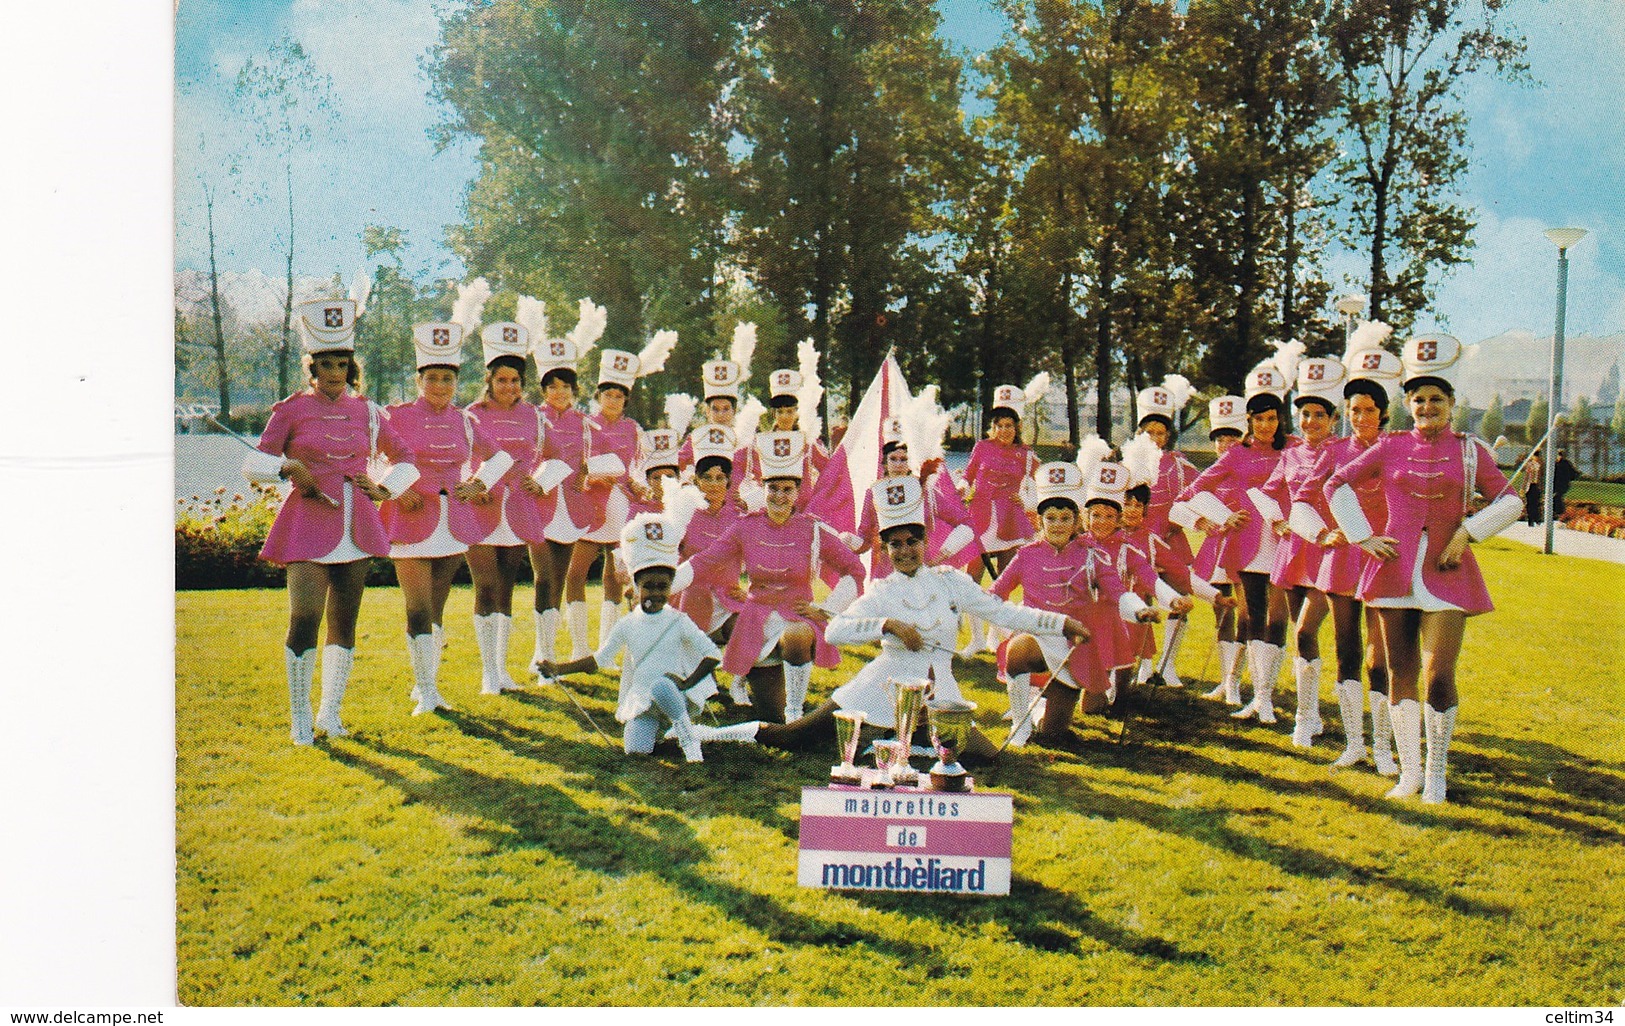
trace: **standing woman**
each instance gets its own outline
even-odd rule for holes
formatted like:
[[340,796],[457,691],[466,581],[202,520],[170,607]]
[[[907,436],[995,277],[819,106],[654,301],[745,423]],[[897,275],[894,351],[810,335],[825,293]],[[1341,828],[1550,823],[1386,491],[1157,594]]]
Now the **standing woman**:
[[[454,405],[463,329],[459,323],[428,323],[414,328],[419,398],[387,408],[390,420],[420,475],[411,487],[385,503],[381,511],[405,607],[408,650],[414,682],[415,716],[448,707],[438,692],[437,679],[440,662],[439,630],[452,581],[470,544],[482,537],[470,500],[483,497],[514,461]],[[483,459],[482,474],[464,481],[464,467]]]
[[[1153,441],[1161,452],[1154,480],[1148,482],[1150,497],[1144,505],[1144,526],[1155,552],[1148,552],[1168,583],[1182,595],[1191,595],[1190,567],[1193,561],[1192,550],[1181,526],[1170,519],[1171,507],[1198,473],[1196,467],[1181,453],[1172,448],[1178,437],[1174,423],[1191,396],[1191,384],[1181,375],[1167,375],[1161,385],[1142,390],[1137,396],[1138,432]],[[1164,637],[1166,673],[1163,678],[1168,686],[1182,686],[1175,667],[1189,620],[1183,613],[1170,616]],[[1154,662],[1148,658],[1140,668],[1139,683],[1145,683],[1153,671]],[[1144,635],[1153,636],[1149,628]]]
[[[1194,480],[1179,499],[1197,512],[1196,528],[1210,535],[1221,534],[1215,553],[1216,564],[1241,584],[1247,629],[1247,647],[1254,694],[1252,702],[1231,715],[1240,718],[1255,716],[1263,723],[1274,723],[1273,686],[1284,657],[1288,612],[1285,594],[1270,583],[1277,539],[1250,494],[1266,482],[1280,460],[1287,436],[1281,421],[1288,381],[1274,363],[1266,360],[1249,373],[1246,386],[1247,435]],[[1219,500],[1218,495],[1241,493],[1247,501],[1231,505]]]
[[[354,354],[355,299],[309,301],[297,309],[309,389],[275,404],[255,453],[245,461],[244,474],[255,483],[289,482],[293,489],[282,503],[259,556],[286,567],[290,617],[284,650],[294,744],[312,745],[316,728],[332,736],[345,736],[339,711],[353,662],[355,628],[371,556],[385,556],[390,548],[374,502],[410,486],[415,473],[399,438],[380,409],[359,394],[360,368]],[[310,696],[315,667],[315,645],[326,612],[320,713],[313,724]],[[376,486],[367,475],[368,459],[380,451],[397,462],[390,475]]]
[[[1235,593],[1240,578],[1218,563],[1218,555],[1226,536],[1221,531],[1207,534],[1193,561],[1191,578],[1208,582],[1218,594],[1213,601],[1216,624],[1216,643],[1219,651],[1221,675],[1218,684],[1202,697],[1210,699],[1222,699],[1230,705],[1240,706],[1241,657],[1246,648],[1247,627],[1244,613]],[[1245,398],[1223,394],[1208,403],[1209,438],[1219,459],[1241,442],[1248,425]],[[1221,519],[1225,515],[1217,511],[1236,509],[1246,501],[1245,490],[1233,483],[1214,486],[1207,494],[1216,504],[1211,511]],[[1188,529],[1194,529],[1202,516],[1191,502],[1176,501],[1170,509],[1170,519]]]
[[[996,578],[1004,571],[1020,548],[1034,538],[1034,521],[1028,510],[1033,502],[1033,477],[1039,466],[1037,458],[1020,439],[1021,416],[1029,402],[1035,402],[1048,390],[1049,374],[1042,372],[1034,377],[1025,391],[1013,385],[999,385],[993,392],[993,405],[988,415],[987,438],[975,442],[964,475],[965,498],[982,552],[982,567],[970,573],[979,582],[984,572]],[[988,647],[980,620],[971,618],[969,641],[960,654],[970,656]]]
[[[1364,625],[1364,667],[1371,694],[1372,753],[1379,774],[1397,776],[1388,699],[1389,671],[1378,611],[1359,602],[1359,584],[1363,571],[1374,558],[1342,536],[1327,508],[1320,513],[1331,527],[1316,586],[1333,598],[1334,609],[1340,597],[1349,602]],[[1376,444],[1388,419],[1388,408],[1399,387],[1402,370],[1400,359],[1380,346],[1392,330],[1381,322],[1364,322],[1352,332],[1343,362],[1349,376],[1343,391],[1352,434],[1335,442],[1334,467],[1342,468]],[[1365,701],[1359,673],[1344,646],[1360,646],[1358,619],[1351,630],[1338,632],[1340,675],[1337,692],[1346,748],[1333,765],[1344,767],[1355,765],[1366,757],[1363,710]],[[1352,487],[1369,525],[1386,525],[1387,515],[1381,480],[1369,480]]]
[[538,501],[544,490],[533,477],[540,465],[544,433],[541,410],[523,399],[530,334],[522,323],[502,322],[481,329],[482,353],[486,370],[483,396],[467,408],[467,414],[515,463],[484,495],[473,499],[472,511],[479,539],[471,543],[466,556],[474,589],[473,621],[482,667],[482,694],[494,694],[520,688],[507,669],[514,589],[528,551],[545,545],[544,523]]
[[[577,325],[566,337],[547,339],[544,331],[533,332],[532,349],[542,387],[544,490],[540,505],[544,528],[544,544],[530,548],[535,585],[535,644],[530,665],[555,659],[568,570],[575,543],[583,536],[592,512],[584,485],[588,452],[588,418],[576,406],[578,395],[577,363],[599,339],[605,327],[606,310],[583,298]],[[590,650],[587,638],[587,611],[584,597],[567,608],[573,658],[579,658]]]
[[634,485],[630,473],[638,458],[641,426],[624,412],[635,379],[660,371],[676,340],[676,332],[660,331],[639,355],[619,350],[602,350],[596,395],[599,411],[587,417],[585,476],[581,486],[582,536],[573,544],[565,580],[565,597],[570,607],[573,660],[587,655],[585,586],[589,570],[601,553],[606,553],[601,574],[603,594],[599,624],[600,649],[618,617],[623,590],[614,573],[612,552],[628,519]]
[[[818,478],[827,466],[830,455],[820,441],[822,426],[818,411],[822,395],[822,387],[817,374],[817,352],[809,340],[798,345],[798,369],[778,369],[769,374],[771,432],[802,435],[802,464],[797,512],[806,510]],[[754,490],[766,485],[766,469],[756,449],[746,450],[748,465],[745,477]],[[759,508],[753,500],[750,508]]]
[[[1522,506],[1483,441],[1450,430],[1455,398],[1449,372],[1460,356],[1460,341],[1444,334],[1410,338],[1403,349],[1404,391],[1414,427],[1408,432],[1390,434],[1330,477],[1324,487],[1340,531],[1376,559],[1361,574],[1360,595],[1381,617],[1391,676],[1391,714],[1401,773],[1388,797],[1409,797],[1421,789],[1423,802],[1445,802],[1447,753],[1459,705],[1455,674],[1466,618],[1494,608],[1468,543],[1494,536],[1518,519]],[[1374,479],[1382,480],[1388,515],[1382,535],[1368,522],[1352,486]],[[1468,514],[1475,489],[1492,501],[1478,513]],[[1420,750],[1424,718],[1427,741],[1425,782]],[[1421,681],[1425,676],[1426,706],[1419,703]]]

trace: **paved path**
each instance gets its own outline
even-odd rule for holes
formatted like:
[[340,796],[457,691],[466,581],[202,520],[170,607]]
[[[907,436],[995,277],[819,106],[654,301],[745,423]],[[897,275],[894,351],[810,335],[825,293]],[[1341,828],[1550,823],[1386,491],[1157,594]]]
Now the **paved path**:
[[[1608,538],[1601,535],[1571,530],[1560,526],[1554,530],[1553,545],[1554,553],[1625,564],[1625,539]],[[1543,550],[1545,542],[1545,527],[1533,527],[1521,522],[1506,529],[1498,537],[1522,543]]]

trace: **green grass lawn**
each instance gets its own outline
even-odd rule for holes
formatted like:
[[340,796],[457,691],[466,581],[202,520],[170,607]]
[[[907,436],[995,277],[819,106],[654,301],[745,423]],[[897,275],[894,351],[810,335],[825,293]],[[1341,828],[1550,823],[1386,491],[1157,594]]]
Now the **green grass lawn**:
[[1625,484],[1620,483],[1596,481],[1574,481],[1566,495],[1566,499],[1578,502],[1589,502],[1618,506],[1625,505]]
[[[281,643],[287,609],[283,592],[190,592],[177,596],[177,930],[179,997],[184,1004],[903,1005],[1617,1005],[1625,1000],[1625,730],[1625,569],[1493,541],[1477,548],[1499,610],[1470,622],[1459,676],[1463,699],[1445,808],[1384,799],[1389,782],[1367,769],[1330,770],[1341,745],[1330,675],[1321,694],[1329,732],[1308,752],[1290,746],[1290,716],[1274,727],[1236,722],[1188,689],[1133,696],[1127,743],[1116,743],[1123,720],[1079,717],[1083,741],[1073,752],[1028,748],[978,772],[982,788],[1015,793],[1014,883],[1007,899],[817,891],[794,885],[799,787],[825,779],[834,751],[797,755],[738,745],[709,744],[704,765],[684,765],[676,750],[630,759],[592,734],[558,689],[481,697],[467,589],[452,593],[442,687],[456,714],[412,718],[400,596],[392,588],[368,591],[345,718],[355,735],[308,749],[289,744]],[[1005,700],[986,655],[961,666],[984,729],[1002,741]],[[1192,683],[1215,676],[1210,613],[1200,609],[1179,670]],[[616,737],[613,679],[584,676],[571,684],[599,725]],[[860,648],[814,679],[814,704],[872,653]],[[520,614],[511,657],[516,674],[530,650],[528,614]]]

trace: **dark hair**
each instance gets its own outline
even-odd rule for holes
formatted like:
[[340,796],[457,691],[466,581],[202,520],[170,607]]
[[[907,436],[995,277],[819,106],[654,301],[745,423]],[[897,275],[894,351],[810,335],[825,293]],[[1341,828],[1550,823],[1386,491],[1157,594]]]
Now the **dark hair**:
[[881,454],[883,458],[898,449],[907,449],[907,443],[900,441],[888,441],[883,444]]
[[695,468],[696,476],[703,474],[714,467],[720,467],[726,476],[731,477],[732,463],[728,457],[712,455],[704,457],[697,461]]
[[336,353],[342,353],[347,356],[349,363],[346,375],[346,384],[350,389],[360,391],[362,379],[362,370],[359,357],[353,350],[328,350],[317,354],[305,354],[302,359],[302,366],[309,384],[315,384],[315,377],[313,369],[313,362],[316,356],[329,355]]
[[491,386],[494,374],[498,369],[507,368],[515,370],[519,375],[521,388],[523,388],[526,377],[526,369],[525,360],[521,357],[509,355],[503,355],[495,358],[488,364],[484,379],[484,399],[492,398]]
[[1165,414],[1152,413],[1140,418],[1136,427],[1142,427],[1148,422],[1154,421],[1162,423],[1170,432],[1173,430],[1173,423],[1171,418]]
[[1336,405],[1330,400],[1320,396],[1313,396],[1309,397],[1299,397],[1295,402],[1295,407],[1299,409],[1309,403],[1319,403],[1326,409],[1328,413],[1335,417],[1338,413]]
[[739,406],[738,400],[733,395],[717,394],[705,396],[703,403],[708,406],[711,402],[720,399],[727,400],[736,411]]
[[416,368],[416,374],[420,375],[426,371],[437,369],[444,369],[452,371],[455,376],[459,371],[459,366],[452,364],[431,364]]
[[778,475],[771,477],[766,477],[763,481],[764,486],[775,481],[789,481],[795,483],[799,488],[802,483],[802,478],[788,475]]
[[1283,450],[1286,444],[1287,432],[1284,425],[1280,423],[1280,406],[1278,398],[1274,406],[1267,405],[1256,411],[1251,409],[1251,401],[1249,401],[1248,424],[1247,431],[1243,437],[1242,444],[1250,447],[1254,436],[1251,421],[1252,417],[1272,410],[1277,413],[1278,419],[1277,429],[1271,442],[1272,448],[1276,450]]
[[1012,408],[1004,406],[998,406],[989,411],[987,421],[989,428],[993,427],[1000,418],[1007,418],[1012,420],[1019,431],[1021,418]]
[[1100,504],[1110,504],[1117,512],[1121,513],[1122,505],[1119,500],[1100,497],[1096,497],[1086,501],[1085,508],[1087,509]]
[[567,367],[554,367],[543,373],[540,382],[541,387],[545,390],[551,381],[555,379],[563,381],[573,390],[578,389],[578,376],[574,369]]
[[630,388],[618,382],[599,382],[596,387],[595,394],[600,393],[608,389],[613,388],[620,389],[625,396],[630,397]]
[[1232,435],[1239,438],[1243,436],[1243,432],[1234,428],[1226,427],[1210,430],[1209,435],[1210,441],[1215,440],[1221,436],[1228,435]]
[[675,568],[661,564],[656,564],[643,567],[633,574],[633,583],[640,586],[643,579],[647,574],[658,571],[666,573],[669,576],[675,576]]
[[1428,375],[1421,375],[1405,381],[1402,386],[1404,392],[1408,395],[1422,387],[1429,385],[1437,386],[1448,396],[1454,399],[1454,389],[1450,382],[1440,377]]
[[1274,410],[1278,416],[1284,412],[1285,404],[1280,397],[1270,392],[1260,392],[1246,399],[1245,411],[1248,416],[1268,410]]
[[1125,499],[1133,499],[1143,504],[1149,504],[1151,493],[1149,485],[1143,484],[1138,484],[1129,488],[1125,493]]
[[1379,411],[1379,427],[1384,426],[1388,423],[1389,396],[1387,390],[1380,383],[1367,379],[1356,379],[1345,385],[1344,391],[1345,399],[1350,401],[1356,395],[1365,395],[1371,399]]
[[1050,496],[1039,502],[1036,512],[1041,515],[1048,509],[1057,506],[1063,506],[1077,515],[1079,511],[1077,504],[1073,499],[1063,496]]
[[793,394],[783,394],[770,397],[769,407],[773,409],[777,409],[789,406],[799,406],[799,398]]
[[899,531],[906,531],[913,540],[923,540],[926,535],[925,527],[920,524],[907,523],[893,526],[880,533],[880,539],[883,544],[889,544],[891,535]]

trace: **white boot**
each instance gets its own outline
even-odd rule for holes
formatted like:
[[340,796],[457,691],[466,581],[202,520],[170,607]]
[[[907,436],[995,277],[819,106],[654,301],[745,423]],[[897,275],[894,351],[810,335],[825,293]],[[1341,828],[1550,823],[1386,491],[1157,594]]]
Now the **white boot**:
[[1221,679],[1217,686],[1202,696],[1209,699],[1221,699],[1232,705],[1240,705],[1240,665],[1245,646],[1242,642],[1226,641],[1217,642],[1220,659]]
[[699,739],[695,730],[695,725],[690,716],[685,713],[681,718],[673,722],[673,729],[686,762],[693,763],[703,762],[703,755]]
[[985,650],[991,653],[996,653],[998,647],[1008,635],[1006,631],[992,624],[987,624],[985,631],[985,637],[984,646]]
[[1264,650],[1266,643],[1259,641],[1249,640],[1245,645],[1249,673],[1254,685],[1254,692],[1252,700],[1238,710],[1231,714],[1233,718],[1243,719],[1257,716],[1259,701],[1258,689],[1264,677]]
[[1034,696],[1030,673],[1012,674],[1006,684],[1010,707],[1010,716],[1014,725],[1007,744],[1014,747],[1022,746],[1028,741],[1033,729],[1033,715],[1029,714],[1029,708],[1032,704]]
[[783,666],[786,699],[784,712],[786,723],[794,722],[803,716],[813,666],[811,662],[797,665],[786,662]]
[[499,695],[502,689],[496,674],[495,633],[496,614],[474,615],[473,622],[477,646],[479,653],[482,672],[481,695]]
[[957,652],[962,657],[969,658],[981,652],[985,645],[984,622],[977,617],[965,616],[969,624],[969,639],[967,644]]
[[1391,705],[1390,712],[1395,743],[1398,753],[1400,768],[1399,778],[1394,787],[1386,793],[1388,798],[1404,798],[1416,795],[1422,785],[1423,771],[1421,747],[1421,704],[1415,699],[1405,699]]
[[1362,683],[1358,680],[1344,680],[1337,683],[1336,688],[1341,720],[1345,734],[1346,745],[1344,753],[1332,764],[1337,767],[1351,767],[1363,761],[1367,753],[1364,734],[1363,695]]
[[1257,717],[1261,723],[1272,724],[1276,722],[1273,706],[1273,695],[1274,685],[1285,651],[1285,647],[1255,640],[1247,642],[1247,652],[1253,684],[1253,699],[1249,704],[1231,714],[1235,718]]
[[1172,688],[1183,687],[1183,682],[1177,674],[1177,663],[1188,625],[1188,619],[1185,615],[1169,619],[1169,626],[1165,632],[1164,643],[1166,654],[1163,661],[1165,667],[1163,675],[1164,686]]
[[1421,801],[1430,804],[1437,804],[1446,802],[1446,767],[1448,751],[1457,717],[1458,706],[1453,706],[1448,710],[1440,712],[1425,704],[1423,710],[1427,740],[1425,772]]
[[1143,687],[1150,679],[1154,673],[1155,662],[1151,659],[1141,659],[1137,661],[1135,677],[1136,684]]
[[1319,688],[1322,663],[1320,659],[1306,660],[1300,657],[1294,660],[1295,682],[1297,705],[1292,742],[1296,747],[1312,747],[1314,738],[1324,730],[1319,711]]
[[296,745],[312,745],[314,740],[310,695],[316,662],[316,651],[312,649],[299,656],[285,646],[285,662],[290,704],[291,740]]
[[353,664],[353,649],[332,645],[325,645],[322,652],[321,680],[322,686],[319,709],[313,726],[331,737],[341,737],[349,735],[340,719],[340,709]]
[[535,639],[530,665],[533,669],[539,663],[545,660],[550,661],[556,659],[556,645],[560,622],[560,613],[557,608],[534,612],[533,622]]
[[571,660],[573,661],[584,657],[592,652],[588,642],[588,620],[587,605],[584,600],[568,602],[565,609],[571,640]]
[[751,704],[751,700],[744,675],[734,676],[729,685],[729,694],[733,704],[742,706]]
[[416,703],[412,715],[419,715],[441,709],[450,709],[438,692],[436,677],[439,662],[436,651],[433,633],[407,637],[409,657],[416,685]]
[[693,723],[691,729],[696,742],[722,742],[757,743],[757,732],[761,721],[748,721],[742,723],[721,727],[713,727],[700,723]]
[[492,614],[495,620],[495,646],[497,679],[502,691],[515,691],[522,690],[522,686],[509,672],[507,662],[510,646],[513,622],[513,617],[509,614],[496,613]]
[[1387,694],[1371,692],[1370,699],[1372,726],[1372,750],[1377,772],[1384,776],[1397,776],[1399,772],[1393,753],[1393,740],[1394,734]]
[[598,649],[602,648],[611,631],[618,620],[623,608],[618,602],[601,601],[598,629]]

